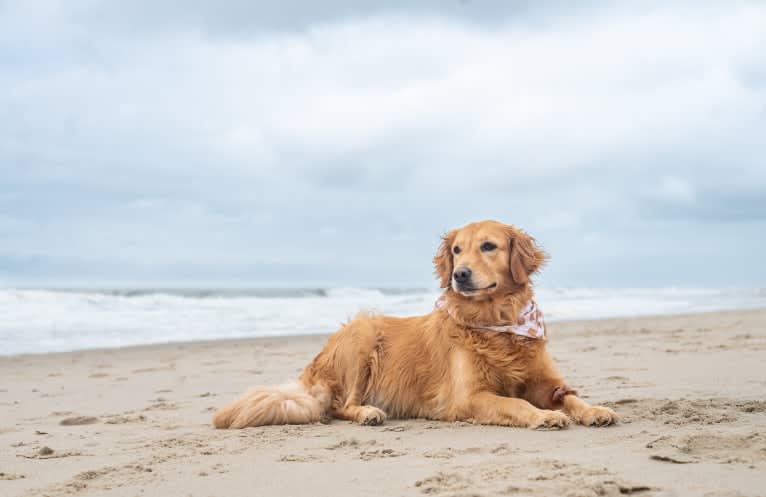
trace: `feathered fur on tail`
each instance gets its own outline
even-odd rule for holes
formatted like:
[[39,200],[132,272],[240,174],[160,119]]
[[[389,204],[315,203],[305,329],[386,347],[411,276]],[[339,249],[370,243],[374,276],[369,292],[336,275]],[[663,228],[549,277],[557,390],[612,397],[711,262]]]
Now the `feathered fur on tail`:
[[219,429],[228,428],[235,429],[256,426],[286,424],[305,424],[320,421],[330,408],[332,398],[330,389],[324,385],[318,384],[308,387],[299,380],[290,383],[274,387],[258,387],[249,391],[233,403],[218,410],[213,418],[213,425]]

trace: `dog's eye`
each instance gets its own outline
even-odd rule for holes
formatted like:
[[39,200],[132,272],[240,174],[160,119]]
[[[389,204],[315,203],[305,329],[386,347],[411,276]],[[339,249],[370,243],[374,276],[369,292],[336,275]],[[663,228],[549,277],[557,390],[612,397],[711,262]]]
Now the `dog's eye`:
[[459,246],[454,246],[453,248],[453,252],[454,254],[458,254],[462,251],[461,250]]
[[486,252],[491,251],[496,249],[497,247],[494,243],[490,242],[485,242],[481,245],[480,250]]

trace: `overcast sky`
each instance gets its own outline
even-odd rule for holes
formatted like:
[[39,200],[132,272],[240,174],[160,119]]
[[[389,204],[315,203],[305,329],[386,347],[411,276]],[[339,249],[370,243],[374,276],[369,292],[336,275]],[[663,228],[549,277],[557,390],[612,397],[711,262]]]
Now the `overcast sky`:
[[602,3],[481,1],[198,1],[0,0],[0,285],[234,285],[243,286],[343,285],[436,288],[430,261],[443,231],[476,219],[493,218],[528,229],[553,256],[538,281],[545,286],[766,286],[766,4],[762,2],[636,2]]

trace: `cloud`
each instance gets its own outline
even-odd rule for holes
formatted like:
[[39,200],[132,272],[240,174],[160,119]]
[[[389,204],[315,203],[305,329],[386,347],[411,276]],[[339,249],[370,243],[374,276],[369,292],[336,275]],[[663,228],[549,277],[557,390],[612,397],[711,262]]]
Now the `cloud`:
[[[0,121],[0,212],[0,256],[16,259],[35,256],[40,275],[55,279],[65,261],[44,269],[46,260],[96,261],[108,280],[116,265],[140,262],[144,277],[160,273],[167,279],[224,273],[233,278],[254,266],[278,265],[269,278],[299,280],[302,274],[330,283],[427,284],[430,280],[428,261],[440,232],[476,217],[498,217],[524,226],[581,269],[550,265],[550,282],[590,284],[588,269],[595,270],[594,245],[636,262],[655,247],[698,249],[699,234],[731,229],[747,244],[741,265],[752,263],[763,243],[754,231],[765,219],[766,88],[761,80],[766,8],[756,3],[649,3],[638,9],[619,4],[549,4],[475,1],[465,2],[388,3],[334,2],[282,4],[229,1],[213,8],[208,2],[42,2],[33,8],[23,2],[0,2],[0,111],[13,118]],[[667,276],[667,282],[695,280],[700,271],[679,270]],[[715,283],[740,281],[721,272],[708,280]],[[597,283],[620,285],[619,271]],[[722,242],[710,242],[722,253],[731,249]],[[395,270],[407,266],[405,283]]]
[[47,1],[46,16],[60,15],[72,23],[84,25],[111,34],[128,35],[158,31],[165,32],[177,30],[196,29],[216,37],[235,37],[269,35],[275,33],[304,31],[318,25],[329,24],[371,17],[392,16],[407,18],[415,21],[432,18],[449,19],[482,25],[504,24],[519,19],[525,22],[544,22],[552,17],[570,16],[585,11],[594,2],[578,2],[554,1],[544,3],[513,0],[459,0],[453,1],[423,0],[416,3],[399,0],[380,2],[368,0],[327,0],[319,3],[302,0],[286,0],[278,4],[262,0],[224,0],[215,4],[199,0],[170,0],[160,3],[143,0],[121,5],[104,0]]
[[689,205],[694,203],[696,199],[696,193],[694,187],[686,180],[674,177],[664,177],[661,181],[656,191],[658,197],[670,203]]

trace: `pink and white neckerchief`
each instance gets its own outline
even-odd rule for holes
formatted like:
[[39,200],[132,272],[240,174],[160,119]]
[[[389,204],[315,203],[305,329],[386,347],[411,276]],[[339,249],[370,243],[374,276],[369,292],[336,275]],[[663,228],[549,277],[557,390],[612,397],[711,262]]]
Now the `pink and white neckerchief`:
[[[503,325],[470,325],[469,328],[498,332],[499,333],[511,333],[529,338],[545,340],[545,329],[544,318],[535,301],[530,299],[526,306],[519,313],[516,323],[512,323]],[[450,316],[454,318],[452,311],[447,305],[445,294],[443,294],[436,300],[435,307],[439,309],[447,307],[447,311]]]

